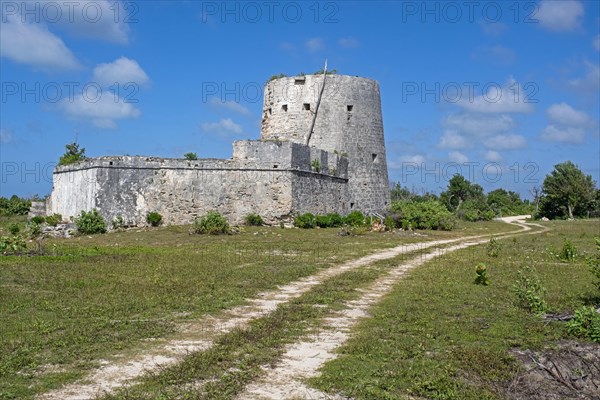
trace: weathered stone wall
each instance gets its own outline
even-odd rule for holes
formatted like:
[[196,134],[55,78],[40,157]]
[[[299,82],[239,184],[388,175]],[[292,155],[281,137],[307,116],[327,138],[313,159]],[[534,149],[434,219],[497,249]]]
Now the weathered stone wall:
[[[234,143],[234,157],[229,160],[208,159],[194,160],[169,159],[146,157],[101,157],[66,166],[57,167],[54,173],[54,188],[48,204],[48,213],[60,213],[66,218],[75,217],[83,210],[88,211],[96,207],[108,223],[118,216],[122,216],[127,225],[144,225],[147,213],[153,211],[159,212],[167,224],[182,224],[191,223],[195,217],[214,209],[226,216],[231,223],[241,223],[246,215],[251,212],[259,213],[268,223],[287,218],[293,213],[302,212],[322,213],[335,211],[345,213],[348,202],[347,179],[347,160],[343,157],[290,142],[260,141],[240,141]],[[318,172],[311,169],[311,161],[318,158],[325,167]]]
[[[381,211],[388,207],[390,201],[379,84],[372,79],[341,75],[328,75],[310,145],[327,151],[347,154],[349,162],[348,170],[350,203],[351,208],[368,212]],[[263,139],[291,140],[300,143],[305,143],[316,106],[320,88],[323,82],[323,75],[307,75],[303,76],[276,79],[266,85],[265,92],[261,133]]]

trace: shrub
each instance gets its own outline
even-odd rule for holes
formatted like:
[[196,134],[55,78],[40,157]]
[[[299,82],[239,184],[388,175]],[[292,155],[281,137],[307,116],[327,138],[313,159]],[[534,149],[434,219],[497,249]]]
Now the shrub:
[[595,342],[600,343],[600,314],[591,306],[582,306],[576,310],[573,319],[566,324],[569,333],[579,337],[586,337]]
[[501,246],[495,236],[491,236],[489,243],[486,246],[486,251],[488,256],[493,257],[498,257],[500,254]]
[[251,214],[246,215],[245,220],[246,225],[253,226],[261,226],[265,223],[264,222],[261,216],[257,214],[253,213],[249,213]]
[[34,237],[38,235],[41,234],[41,226],[38,224],[32,221],[31,221],[27,224],[26,229],[29,237]]
[[310,213],[304,213],[306,214],[301,214],[295,217],[294,220],[294,226],[295,226],[299,228],[308,229],[314,228],[316,225],[316,219],[314,215]]
[[546,303],[543,297],[546,291],[544,287],[543,287],[535,269],[527,266],[522,270],[518,270],[518,278],[513,288],[514,291],[517,296],[520,306],[537,315],[540,315],[546,312],[548,308]]
[[386,216],[384,219],[384,223],[385,227],[391,230],[395,229],[397,227],[396,224],[395,220],[390,216]]
[[112,221],[111,222],[113,231],[124,227],[125,225],[125,223],[123,218],[121,215],[117,215],[119,216],[114,217]]
[[476,284],[478,284],[486,286],[490,284],[490,281],[487,275],[487,268],[485,264],[483,263],[479,263],[476,267],[476,271],[477,276],[474,282]]
[[16,235],[20,232],[20,228],[19,224],[14,223],[10,225],[9,226],[9,231],[12,235]]
[[311,165],[312,169],[317,172],[320,172],[321,167],[320,162],[318,159],[314,159],[313,161],[312,159]]
[[31,222],[32,222],[39,225],[43,224],[46,220],[47,219],[43,216],[35,216],[31,218]]
[[340,215],[336,213],[331,213],[324,215],[319,215],[315,217],[315,222],[318,227],[324,228],[335,227],[341,227],[344,223],[344,218]]
[[564,240],[563,247],[560,253],[559,252],[559,257],[561,260],[570,262],[574,261],[577,255],[577,251],[575,247],[569,240],[565,238]]
[[85,148],[79,149],[79,144],[75,143],[65,145],[66,151],[60,158],[58,164],[59,166],[72,164],[78,161],[86,159],[85,154]]
[[146,217],[146,219],[147,223],[154,227],[155,227],[159,226],[162,222],[162,216],[160,213],[156,212],[149,212]]
[[228,223],[226,219],[221,215],[217,212],[213,211],[209,211],[206,215],[196,218],[192,228],[194,233],[203,234],[212,234],[210,235],[226,234],[230,233],[230,228]]
[[197,153],[193,152],[189,152],[189,153],[184,154],[184,158],[188,160],[197,160],[198,158]]
[[352,211],[352,212],[348,214],[345,218],[345,223],[348,225],[355,227],[363,226],[366,224],[365,217],[363,213],[359,211]]
[[595,240],[597,252],[593,255],[587,258],[587,262],[593,275],[596,279],[595,284],[600,291],[600,237],[596,237]]
[[6,236],[0,237],[0,253],[7,254],[11,254],[18,253],[22,252],[26,250],[26,244],[24,239],[20,236],[12,235],[14,236]]
[[80,215],[75,219],[75,224],[79,232],[85,234],[89,234],[106,233],[106,227],[105,222],[103,218],[96,209],[94,209],[89,212],[81,211]]
[[48,225],[53,226],[57,226],[61,221],[62,223],[62,215],[57,213],[54,214],[46,217],[45,220]]
[[431,200],[420,201],[416,202],[411,200],[405,201],[397,201],[392,204],[390,216],[394,219],[396,226],[400,226],[404,229],[422,229],[445,230],[451,230],[455,228],[456,224],[456,218],[437,200],[429,199]]
[[22,199],[15,195],[14,195],[9,199],[4,197],[0,197],[0,215],[25,215],[29,212],[31,205],[31,201],[26,199]]

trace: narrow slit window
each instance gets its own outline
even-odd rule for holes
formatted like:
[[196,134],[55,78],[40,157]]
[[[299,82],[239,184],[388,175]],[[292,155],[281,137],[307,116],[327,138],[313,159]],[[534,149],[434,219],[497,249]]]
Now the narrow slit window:
[[347,105],[347,110],[348,112],[352,112],[353,110],[353,105]]
[[377,158],[377,154],[373,153],[372,156],[372,162],[376,162]]
[[309,103],[305,103],[303,104],[304,110],[310,110],[310,105]]
[[278,167],[278,165],[276,164],[272,166],[274,167],[272,168],[277,169]]
[[112,160],[111,162],[110,160],[109,165],[112,166],[113,164]]
[[286,104],[282,105],[282,110],[285,112],[289,111],[288,110],[288,106],[289,105]]
[[354,203],[350,203],[350,208],[353,209],[354,207]]
[[268,110],[268,114],[271,115],[272,114],[272,110],[270,107]]

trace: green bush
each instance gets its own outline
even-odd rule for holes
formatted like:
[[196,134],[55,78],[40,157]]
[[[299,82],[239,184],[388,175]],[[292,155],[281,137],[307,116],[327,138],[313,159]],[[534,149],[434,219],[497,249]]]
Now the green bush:
[[245,216],[245,224],[249,226],[261,226],[265,223],[264,222],[261,216],[257,214],[253,213],[251,213]]
[[103,218],[96,209],[94,209],[89,212],[81,211],[80,215],[75,219],[75,224],[79,232],[83,234],[89,234],[106,233],[106,226],[105,222]]
[[125,226],[125,222],[122,216],[123,215],[119,215],[115,217],[114,217],[112,221],[111,222],[113,231],[114,230],[115,230],[123,228]]
[[43,216],[35,216],[31,218],[31,222],[32,222],[39,225],[44,224],[42,223],[46,222],[46,218]]
[[600,314],[591,306],[582,306],[576,310],[573,319],[567,322],[567,328],[569,333],[579,337],[585,337],[595,342],[600,343]]
[[312,159],[311,165],[312,169],[317,172],[320,172],[321,169],[321,165],[319,160],[318,159],[314,159],[313,161]]
[[14,223],[10,225],[9,224],[8,230],[9,228],[9,232],[13,235],[17,235],[20,231],[20,227],[19,224]]
[[519,305],[531,312],[537,315],[544,314],[548,309],[547,305],[543,297],[546,291],[544,287],[543,287],[535,269],[527,266],[522,270],[518,270],[518,278],[513,288],[513,290],[517,296]]
[[27,199],[20,198],[14,194],[10,199],[4,197],[0,197],[0,215],[27,215],[30,209],[31,205],[31,201]]
[[595,240],[597,252],[593,255],[587,258],[587,262],[594,277],[595,277],[596,281],[594,283],[600,291],[600,237],[596,237]]
[[396,229],[397,226],[395,220],[389,215],[384,218],[384,225],[387,229],[391,230]]
[[496,257],[500,256],[501,246],[495,236],[491,236],[490,240],[486,246],[486,251],[488,256],[492,257]]
[[226,219],[221,215],[217,212],[213,211],[209,211],[206,215],[196,218],[193,225],[192,229],[194,233],[215,235],[222,234],[226,234],[230,233],[230,228],[228,223]]
[[574,261],[577,255],[577,251],[575,247],[569,240],[565,238],[564,240],[563,247],[560,253],[559,252],[559,257],[561,260],[570,262]]
[[45,220],[46,223],[51,226],[57,226],[61,221],[62,223],[62,215],[57,213],[54,214],[46,217]]
[[396,226],[400,226],[404,229],[422,229],[445,230],[451,230],[455,228],[456,224],[456,219],[451,212],[446,209],[439,201],[431,199],[432,200],[418,201],[418,202],[410,200],[406,201],[397,201],[392,204],[390,216],[394,221]]
[[27,224],[26,228],[28,236],[33,237],[37,236],[42,233],[41,232],[41,228],[40,224],[31,221]]
[[352,211],[352,212],[348,214],[345,218],[345,223],[350,226],[357,227],[364,226],[366,223],[365,217],[363,213],[359,211]]
[[189,153],[184,154],[184,158],[188,160],[197,160],[198,158],[197,153],[193,152],[189,152]]
[[301,214],[295,217],[294,220],[294,226],[295,226],[299,228],[308,229],[314,228],[316,225],[316,219],[314,215],[310,213],[304,213],[306,214]]
[[79,148],[79,144],[75,143],[65,145],[66,151],[59,159],[58,166],[68,165],[86,159],[85,152],[85,148]]
[[156,212],[149,212],[146,217],[146,219],[147,223],[154,227],[155,227],[159,226],[162,222],[162,216],[160,213]]
[[487,275],[487,268],[485,264],[481,263],[476,266],[476,270],[475,271],[477,275],[477,276],[474,282],[476,284],[487,286],[491,283]]
[[339,227],[344,224],[344,218],[340,215],[336,213],[328,213],[330,214],[316,216],[315,219],[316,226],[322,228]]
[[20,236],[14,235],[12,236],[6,236],[0,237],[0,253],[5,254],[9,254],[20,253],[26,250],[26,245],[25,240]]

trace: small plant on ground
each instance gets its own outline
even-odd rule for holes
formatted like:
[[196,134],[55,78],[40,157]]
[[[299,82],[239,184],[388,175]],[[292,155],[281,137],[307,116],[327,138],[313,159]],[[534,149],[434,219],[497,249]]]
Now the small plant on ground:
[[356,227],[360,226],[364,226],[366,222],[365,217],[363,213],[359,211],[352,211],[352,212],[348,214],[345,218],[345,223],[348,225]]
[[322,228],[339,227],[343,225],[344,221],[343,217],[336,213],[330,213],[325,215],[319,215],[315,217],[315,221],[317,226]]
[[500,255],[501,247],[500,243],[498,241],[495,236],[491,236],[489,243],[486,246],[486,251],[488,256],[493,257],[498,257]]
[[565,238],[561,252],[559,253],[559,257],[561,260],[570,262],[574,261],[577,255],[577,251],[575,247],[569,240]]
[[316,172],[320,172],[321,168],[321,165],[319,160],[318,159],[314,159],[313,161],[312,159],[311,165],[312,169]]
[[316,225],[316,219],[314,215],[310,213],[304,213],[306,214],[301,214],[295,217],[294,220],[294,226],[295,226],[299,228],[308,229],[314,228]]
[[188,160],[197,160],[198,158],[197,153],[193,152],[189,152],[189,153],[184,154],[184,158]]
[[194,233],[203,234],[217,235],[222,234],[226,234],[230,233],[230,228],[228,223],[226,219],[219,213],[214,211],[209,211],[206,215],[196,218],[193,225],[192,229]]
[[246,215],[245,220],[246,225],[251,226],[261,226],[265,223],[260,215],[253,213],[249,213],[251,214]]
[[35,223],[39,225],[43,224],[46,220],[45,217],[41,216],[35,216],[31,218],[31,222]]
[[595,342],[600,343],[600,314],[591,306],[582,306],[576,310],[573,319],[567,322],[566,326],[570,334],[580,337],[585,337]]
[[487,268],[485,264],[483,263],[479,263],[476,267],[475,273],[476,271],[477,276],[474,283],[482,285],[487,286],[491,283],[487,275]]
[[29,237],[35,237],[41,234],[41,228],[40,224],[31,221],[27,224],[26,229],[27,233]]
[[156,212],[149,212],[146,217],[147,223],[154,227],[155,227],[159,226],[162,222],[162,216],[160,213]]
[[397,225],[396,226],[396,221],[390,216],[386,216],[384,219],[384,224],[387,229],[390,230],[396,229]]
[[26,250],[26,244],[24,239],[20,236],[15,235],[13,236],[6,236],[0,237],[0,253],[5,254],[11,254],[18,253],[22,252]]
[[83,234],[91,234],[106,233],[106,226],[105,222],[103,218],[96,209],[92,209],[94,210],[88,212],[82,211],[79,216],[75,220],[75,224],[79,232]]
[[16,235],[20,232],[20,228],[19,224],[14,223],[10,225],[9,226],[9,231],[12,235]]
[[528,266],[523,269],[518,271],[518,278],[513,288],[513,290],[517,296],[518,300],[520,306],[537,315],[544,314],[548,309],[547,305],[543,297],[546,291],[541,282],[536,270]]
[[115,230],[123,228],[125,225],[125,223],[123,218],[121,215],[117,215],[119,216],[114,217],[112,221],[111,220],[112,229]]
[[60,222],[62,222],[62,215],[57,213],[54,214],[49,216],[48,215],[45,219],[45,221],[48,225],[56,227]]

